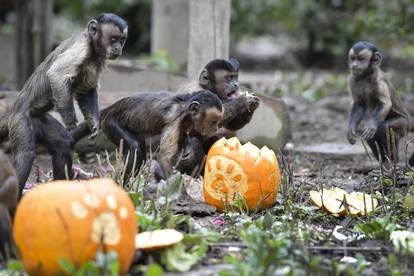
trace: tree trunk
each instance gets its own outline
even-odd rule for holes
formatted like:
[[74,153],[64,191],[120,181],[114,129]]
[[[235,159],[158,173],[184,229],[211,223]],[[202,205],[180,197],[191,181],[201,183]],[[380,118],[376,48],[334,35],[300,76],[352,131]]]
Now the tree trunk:
[[16,56],[16,87],[20,90],[37,65],[46,57],[50,50],[51,40],[51,25],[53,1],[51,0],[16,0],[15,5],[17,21],[16,24],[16,42],[17,47]]

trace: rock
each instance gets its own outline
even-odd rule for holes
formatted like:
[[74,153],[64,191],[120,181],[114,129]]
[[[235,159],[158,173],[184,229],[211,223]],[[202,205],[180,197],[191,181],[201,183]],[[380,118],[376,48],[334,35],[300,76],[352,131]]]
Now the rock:
[[260,104],[258,108],[255,112],[250,123],[240,130],[238,131],[236,136],[243,142],[251,142],[259,147],[266,146],[278,153],[291,138],[292,137],[290,120],[289,115],[283,100],[274,97],[259,95],[260,100]]
[[203,181],[201,177],[197,179],[187,175],[183,175],[183,183],[186,191],[190,198],[198,202],[204,202],[203,187]]
[[336,143],[322,143],[318,144],[305,145],[300,146],[295,149],[296,152],[305,153],[309,153],[329,155],[338,156],[362,155],[366,154],[364,147],[360,145],[355,145]]

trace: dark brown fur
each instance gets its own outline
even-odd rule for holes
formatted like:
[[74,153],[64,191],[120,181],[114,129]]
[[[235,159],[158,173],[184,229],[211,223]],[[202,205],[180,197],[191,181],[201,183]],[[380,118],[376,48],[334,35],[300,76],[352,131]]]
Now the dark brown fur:
[[[77,122],[72,97],[76,98],[94,137],[98,131],[99,125],[99,114],[97,98],[97,88],[99,79],[108,58],[113,59],[120,55],[127,35],[127,27],[125,21],[113,14],[104,14],[88,23],[87,30],[64,41],[37,67],[25,84],[13,105],[7,121],[3,120],[0,124],[0,138],[8,133],[14,160],[13,164],[18,176],[20,187],[20,194],[24,187],[32,166],[35,155],[35,142],[43,142],[52,154],[53,159],[54,179],[60,179],[65,177],[65,170],[71,177],[72,158],[71,153],[73,145],[71,136],[67,131],[75,128]],[[53,118],[46,114],[54,107],[61,116],[67,130]]]
[[399,140],[410,127],[410,117],[400,98],[391,83],[379,67],[381,60],[381,55],[374,45],[364,42],[359,42],[352,47],[349,54],[350,60],[350,74],[348,78],[348,89],[353,99],[353,103],[349,118],[349,122],[348,141],[352,144],[356,143],[356,131],[359,124],[364,117],[368,118],[362,132],[362,136],[367,142],[377,159],[381,159],[383,163],[394,162],[398,162],[398,144]]
[[17,206],[18,194],[18,181],[14,170],[10,161],[7,156],[4,152],[0,150],[0,263],[4,261],[8,257],[15,257],[16,252],[14,246],[12,228],[12,221]]
[[[161,178],[169,177],[176,164],[182,149],[188,142],[188,133],[193,131],[208,138],[217,131],[222,114],[222,105],[220,99],[210,91],[200,91],[191,93],[180,94],[160,93],[146,93],[122,99],[101,111],[101,127],[103,132],[114,144],[119,145],[122,138],[124,145],[124,154],[128,156],[124,181],[125,183],[132,175],[136,175],[146,155],[145,137],[154,136],[160,136],[158,159],[162,170]],[[87,135],[87,130],[84,123],[79,125],[73,133],[75,141]],[[135,171],[131,170],[135,164]]]
[[203,137],[199,135],[193,135],[189,141],[194,144],[185,147],[188,149],[198,149],[198,151],[192,153],[186,152],[186,156],[194,159],[183,160],[186,162],[181,164],[182,170],[186,172],[192,172],[194,168],[201,166],[205,155],[214,142],[224,136],[233,136],[237,130],[239,130],[249,123],[255,111],[259,105],[259,98],[252,94],[246,93],[240,94],[239,89],[238,74],[240,65],[236,59],[231,59],[227,60],[221,59],[214,59],[205,66],[200,74],[198,82],[192,89],[197,89],[197,87],[208,90],[216,94],[222,100],[224,111],[223,117],[220,123],[221,129],[212,137]]

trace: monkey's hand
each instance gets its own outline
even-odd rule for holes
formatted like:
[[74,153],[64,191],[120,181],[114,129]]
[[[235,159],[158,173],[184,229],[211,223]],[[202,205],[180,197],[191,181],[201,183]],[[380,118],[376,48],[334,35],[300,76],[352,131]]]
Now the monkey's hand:
[[253,93],[246,91],[245,93],[241,93],[241,96],[245,98],[247,110],[249,112],[254,112],[257,108],[259,106],[260,102],[259,98]]
[[373,120],[369,120],[363,130],[362,137],[366,140],[372,139],[377,131],[378,127],[378,123],[377,122]]
[[259,98],[255,95],[254,94],[250,94],[253,96],[248,97],[248,108],[247,108],[249,112],[254,112],[258,107],[260,103],[260,102]]
[[349,129],[347,135],[347,139],[349,143],[353,145],[354,144],[356,143],[356,134],[354,129]]
[[74,130],[76,128],[77,120],[76,116],[72,116],[74,117],[70,119],[68,118],[64,118],[64,122],[67,130],[70,132]]
[[91,133],[88,138],[90,140],[96,137],[99,131],[99,121],[95,120],[91,120],[91,122],[89,124],[90,129]]

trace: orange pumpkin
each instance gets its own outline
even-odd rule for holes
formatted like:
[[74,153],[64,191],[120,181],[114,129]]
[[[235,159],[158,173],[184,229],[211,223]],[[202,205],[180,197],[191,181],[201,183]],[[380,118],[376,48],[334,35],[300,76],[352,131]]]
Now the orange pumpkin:
[[236,137],[228,139],[222,138],[215,143],[211,148],[208,153],[206,161],[203,186],[204,196],[207,203],[214,206],[221,212],[225,207],[238,200],[242,197],[249,211],[259,208],[269,208],[274,202],[278,191],[280,176],[278,163],[274,152],[265,146],[261,149],[250,143],[242,145]]
[[119,260],[121,273],[126,274],[130,266],[135,248],[135,236],[137,232],[136,218],[133,204],[126,193],[111,179],[101,179],[82,181],[57,181],[40,185],[25,195],[18,206],[14,221],[14,238],[20,250],[25,268],[30,275],[50,275],[63,274],[59,262],[62,257],[74,265],[79,266],[95,258],[97,251],[104,249],[108,252],[113,251],[117,252]]

